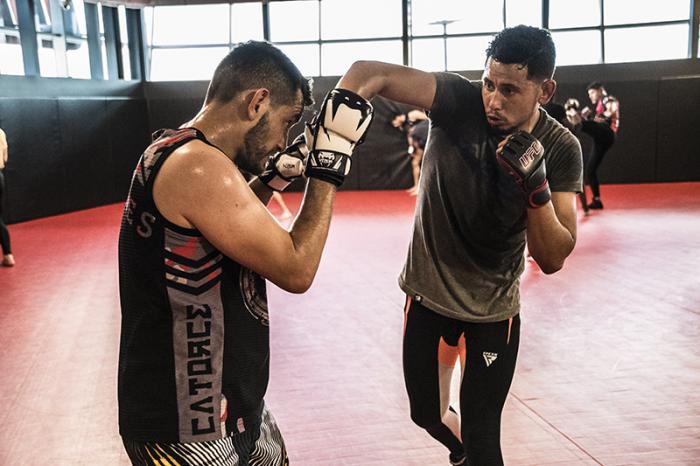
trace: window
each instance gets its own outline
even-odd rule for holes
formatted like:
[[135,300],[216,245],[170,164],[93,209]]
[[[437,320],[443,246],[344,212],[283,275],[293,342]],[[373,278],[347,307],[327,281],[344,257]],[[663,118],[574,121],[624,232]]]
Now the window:
[[506,0],[506,27],[512,27],[521,24],[537,27],[542,27],[542,0]]
[[472,2],[449,0],[413,0],[411,16],[411,31],[413,36],[439,35],[443,34],[443,25],[438,23],[450,21],[446,26],[446,33],[451,34],[490,32],[497,32],[503,28],[503,0],[493,0],[478,2]]
[[131,66],[128,36],[128,30],[126,16],[127,12],[125,7],[120,5],[118,8],[118,15],[120,35],[123,70],[123,76],[125,80],[133,79],[131,72]]
[[549,23],[558,51],[557,64],[562,65],[601,63],[613,63],[686,58],[688,54],[688,36],[690,29],[690,20],[691,0],[668,0],[661,4],[653,2],[641,2],[634,0],[579,0],[575,2],[567,0],[550,0]]
[[353,0],[351,7],[347,0],[323,0],[321,4],[322,39],[343,39],[391,37],[400,37],[402,33],[402,23],[401,19],[402,11],[400,0]]
[[69,77],[75,78],[90,79],[91,77],[88,46],[87,41],[76,41],[69,44],[66,55],[67,63],[67,73]]
[[229,44],[229,8],[227,4],[213,4],[207,5],[161,6],[153,9],[153,26],[152,35],[153,45],[184,45]]
[[689,0],[665,0],[661,3],[657,2],[644,2],[632,0],[604,0],[605,24],[610,25],[657,22],[681,20],[688,21],[690,14],[690,9]]
[[426,71],[445,71],[444,44],[443,38],[430,38],[428,39],[413,39],[411,42],[411,58],[412,56],[411,66]]
[[599,26],[601,21],[600,8],[600,0],[578,0],[574,1],[568,0],[550,0],[549,11],[549,27],[553,29],[563,28],[580,27]]
[[211,79],[215,68],[228,52],[229,47],[207,47],[205,48],[156,48],[152,50],[152,57],[151,80],[156,81],[206,80]]
[[472,70],[483,69],[485,63],[486,49],[493,36],[479,36],[477,37],[460,37],[447,39],[447,60],[448,70],[453,71]]
[[553,32],[552,37],[555,43],[557,55],[556,60],[557,66],[588,64],[596,64],[602,62],[601,51],[601,33],[597,30],[586,30],[582,31],[571,31]]
[[0,74],[11,75],[24,75],[24,68],[22,51],[19,39],[19,30],[17,24],[15,0],[9,0],[0,2],[0,40]]
[[24,66],[21,45],[17,42],[7,42],[8,34],[4,34],[0,31],[0,44],[0,74],[11,75],[24,75]]
[[253,3],[235,3],[231,5],[231,38],[233,43],[238,43],[250,40],[263,40],[264,36],[263,26],[262,7],[260,3],[255,2]]
[[361,59],[376,60],[398,64],[403,63],[402,52],[402,43],[398,40],[392,41],[377,41],[357,42],[327,43],[322,45],[322,75],[342,75],[350,66],[356,60]]
[[91,77],[87,39],[87,30],[84,5],[83,0],[72,0],[68,15],[64,15],[64,25],[66,41],[66,73],[68,77],[86,79],[90,79]]
[[606,62],[612,63],[638,61],[661,60],[686,58],[688,54],[688,40],[689,28],[688,24],[680,24],[613,29],[605,30]]
[[56,55],[53,48],[53,43],[50,41],[43,41],[39,39],[38,57],[39,61],[40,73],[41,77],[58,77],[58,69],[56,61]]
[[306,41],[319,39],[319,4],[318,0],[303,0],[301,1],[272,2],[269,5],[270,17],[270,27],[271,41],[276,42]]
[[299,44],[277,45],[290,59],[298,68],[305,77],[320,76],[320,46],[316,43],[310,44]]
[[[448,0],[413,0],[411,15],[411,66],[428,71],[448,70],[457,71],[479,69],[483,68],[486,48],[493,34],[501,30],[504,24],[504,6],[509,4],[503,0],[495,0],[487,2],[472,2]],[[512,0],[511,14],[520,17],[527,16],[526,9]],[[525,0],[526,7],[542,0]],[[433,36],[433,38],[421,38],[421,36]]]

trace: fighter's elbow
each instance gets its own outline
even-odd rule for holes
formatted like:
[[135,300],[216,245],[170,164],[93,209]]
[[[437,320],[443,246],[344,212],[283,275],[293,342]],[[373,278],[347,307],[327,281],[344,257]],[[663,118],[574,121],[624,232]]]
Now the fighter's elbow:
[[537,262],[540,267],[540,268],[544,274],[549,275],[553,274],[557,272],[563,268],[563,262],[554,264],[552,263],[541,263]]
[[275,284],[285,291],[295,294],[302,294],[309,290],[314,280],[314,275],[307,272],[303,272],[287,276],[284,280],[281,280]]
[[565,258],[560,258],[549,256],[539,257],[533,254],[533,257],[541,270],[544,274],[549,275],[553,274],[557,272],[563,268],[564,264]]

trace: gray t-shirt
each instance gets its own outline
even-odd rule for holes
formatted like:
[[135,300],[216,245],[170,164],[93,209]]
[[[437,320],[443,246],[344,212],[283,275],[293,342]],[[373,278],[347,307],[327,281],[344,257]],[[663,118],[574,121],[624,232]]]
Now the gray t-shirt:
[[[398,280],[401,289],[435,312],[456,319],[473,322],[496,322],[515,316],[520,310],[519,282],[524,266],[524,250],[526,239],[527,208],[524,194],[511,175],[497,163],[495,153],[498,144],[503,137],[490,131],[483,107],[480,84],[471,82],[456,74],[436,72],[437,90],[430,114],[431,122],[430,135],[424,155],[412,238],[405,266]],[[540,109],[540,118],[532,133],[544,145],[547,176],[552,192],[580,192],[582,188],[582,158],[580,145],[576,137]]]

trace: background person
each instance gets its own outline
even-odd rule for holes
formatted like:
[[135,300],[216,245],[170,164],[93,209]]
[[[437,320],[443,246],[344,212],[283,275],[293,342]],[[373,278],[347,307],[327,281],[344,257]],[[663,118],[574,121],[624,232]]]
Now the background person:
[[11,249],[11,244],[9,231],[2,218],[3,212],[3,204],[5,188],[4,169],[8,160],[9,152],[6,135],[4,131],[0,128],[0,245],[3,255],[2,266],[11,267],[15,265],[15,261]]

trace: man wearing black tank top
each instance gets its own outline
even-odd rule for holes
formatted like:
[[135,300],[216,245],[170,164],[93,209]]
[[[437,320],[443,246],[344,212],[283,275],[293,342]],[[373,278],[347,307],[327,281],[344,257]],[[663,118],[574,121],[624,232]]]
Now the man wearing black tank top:
[[[344,90],[331,90],[304,136],[285,149],[288,129],[299,120],[305,107],[312,103],[310,85],[295,66],[280,50],[266,42],[248,42],[233,49],[217,67],[200,112],[178,129],[159,130],[136,167],[123,214],[119,242],[119,262],[122,320],[118,380],[119,426],[127,453],[133,465],[176,465],[280,466],[289,464],[282,437],[263,399],[269,379],[269,322],[265,279],[292,293],[302,293],[313,283],[327,235],[336,190],[350,169],[352,149],[361,141],[372,117],[372,108],[366,100]],[[265,208],[274,190],[279,192],[302,173],[309,177],[302,207],[289,230],[284,229]],[[258,175],[249,184],[240,171]]]
[[[560,270],[576,241],[575,195],[581,191],[582,166],[580,146],[575,136],[541,109],[554,95],[555,46],[547,30],[523,26],[502,30],[487,48],[485,68],[481,82],[471,82],[456,74],[427,72],[385,63],[366,61],[355,62],[337,85],[370,99],[377,95],[430,111],[430,134],[424,156],[412,238],[399,284],[407,296],[403,352],[404,373],[412,420],[449,449],[450,464],[486,466],[503,464],[500,441],[501,414],[514,373],[519,340],[520,312],[519,280],[525,264],[524,251],[526,241],[533,258],[546,275]],[[458,406],[450,406],[450,381],[455,362],[461,354],[463,371]]]

